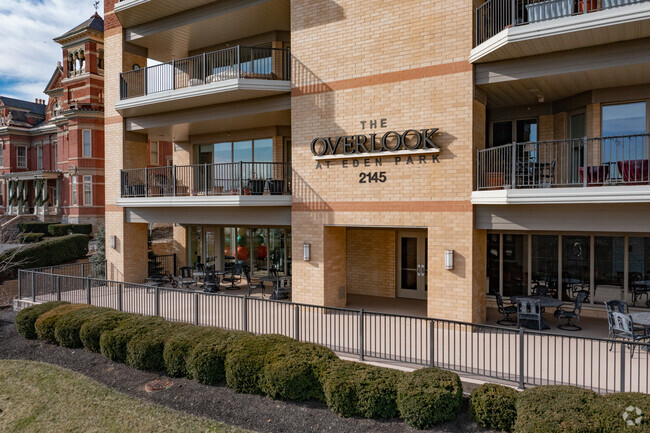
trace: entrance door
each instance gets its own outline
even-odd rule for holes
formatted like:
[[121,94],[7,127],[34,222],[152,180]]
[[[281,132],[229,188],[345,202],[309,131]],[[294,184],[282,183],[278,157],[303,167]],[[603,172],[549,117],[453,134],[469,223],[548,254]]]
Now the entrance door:
[[416,299],[427,299],[427,278],[428,273],[427,258],[427,243],[426,232],[415,231],[413,232],[401,232],[398,236],[398,247],[397,292],[397,296],[400,297]]

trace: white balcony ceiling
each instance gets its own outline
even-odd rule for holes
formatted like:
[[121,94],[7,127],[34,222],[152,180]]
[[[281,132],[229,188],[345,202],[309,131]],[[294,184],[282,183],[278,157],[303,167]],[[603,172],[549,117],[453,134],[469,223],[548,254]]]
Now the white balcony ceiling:
[[128,28],[164,17],[182,12],[215,2],[215,0],[123,0],[115,4],[114,10],[123,28]]
[[[185,57],[191,51],[271,31],[290,31],[290,0],[221,0],[193,9],[189,9],[171,16],[166,15],[131,27],[125,26],[125,41],[148,49],[148,57],[160,61],[168,61]],[[164,4],[175,3],[171,1],[157,1]],[[160,16],[152,13],[152,18]],[[196,1],[196,3],[209,3]]]

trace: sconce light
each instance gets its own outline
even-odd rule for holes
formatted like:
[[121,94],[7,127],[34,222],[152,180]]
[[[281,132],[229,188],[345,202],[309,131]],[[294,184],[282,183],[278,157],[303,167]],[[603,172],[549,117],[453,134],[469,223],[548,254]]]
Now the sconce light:
[[446,250],[445,253],[445,269],[450,270],[454,269],[454,250]]
[[308,243],[304,243],[303,246],[303,257],[304,261],[310,261],[310,244]]
[[117,239],[115,235],[111,235],[110,240],[110,246],[112,249],[116,249],[116,247]]

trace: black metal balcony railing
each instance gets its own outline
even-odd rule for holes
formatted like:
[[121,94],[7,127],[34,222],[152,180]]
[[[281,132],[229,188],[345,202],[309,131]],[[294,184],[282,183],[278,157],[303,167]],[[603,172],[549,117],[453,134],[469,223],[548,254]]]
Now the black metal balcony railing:
[[120,73],[120,96],[121,100],[189,87],[205,85],[226,80],[239,78],[277,80],[290,80],[290,58],[288,49],[237,46],[231,48],[202,54],[127,72]]
[[478,151],[477,160],[477,190],[493,189],[597,186],[622,184],[626,185],[649,184],[649,176],[650,134],[611,137],[572,139],[538,142],[508,144]]
[[143,197],[153,197],[213,196],[232,195],[291,195],[291,167],[289,163],[243,162],[208,164],[181,166],[172,166],[126,170],[121,170],[121,198]]
[[476,9],[476,45],[479,45],[506,28],[536,22],[550,20],[561,17],[592,12],[625,5],[644,2],[649,0],[487,0]]

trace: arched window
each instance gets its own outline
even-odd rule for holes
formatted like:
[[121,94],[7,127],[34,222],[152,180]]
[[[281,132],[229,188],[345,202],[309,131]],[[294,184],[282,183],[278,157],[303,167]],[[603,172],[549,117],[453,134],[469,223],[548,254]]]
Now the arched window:
[[60,112],[60,105],[58,99],[56,99],[53,108],[53,116],[55,117],[59,116]]
[[85,55],[83,49],[79,51],[79,59],[80,65],[79,72],[81,73],[85,72]]
[[68,76],[70,76],[74,75],[75,71],[75,62],[74,53],[70,53],[68,57]]
[[103,70],[104,68],[104,52],[103,50],[99,50],[98,53],[97,64],[98,70]]

